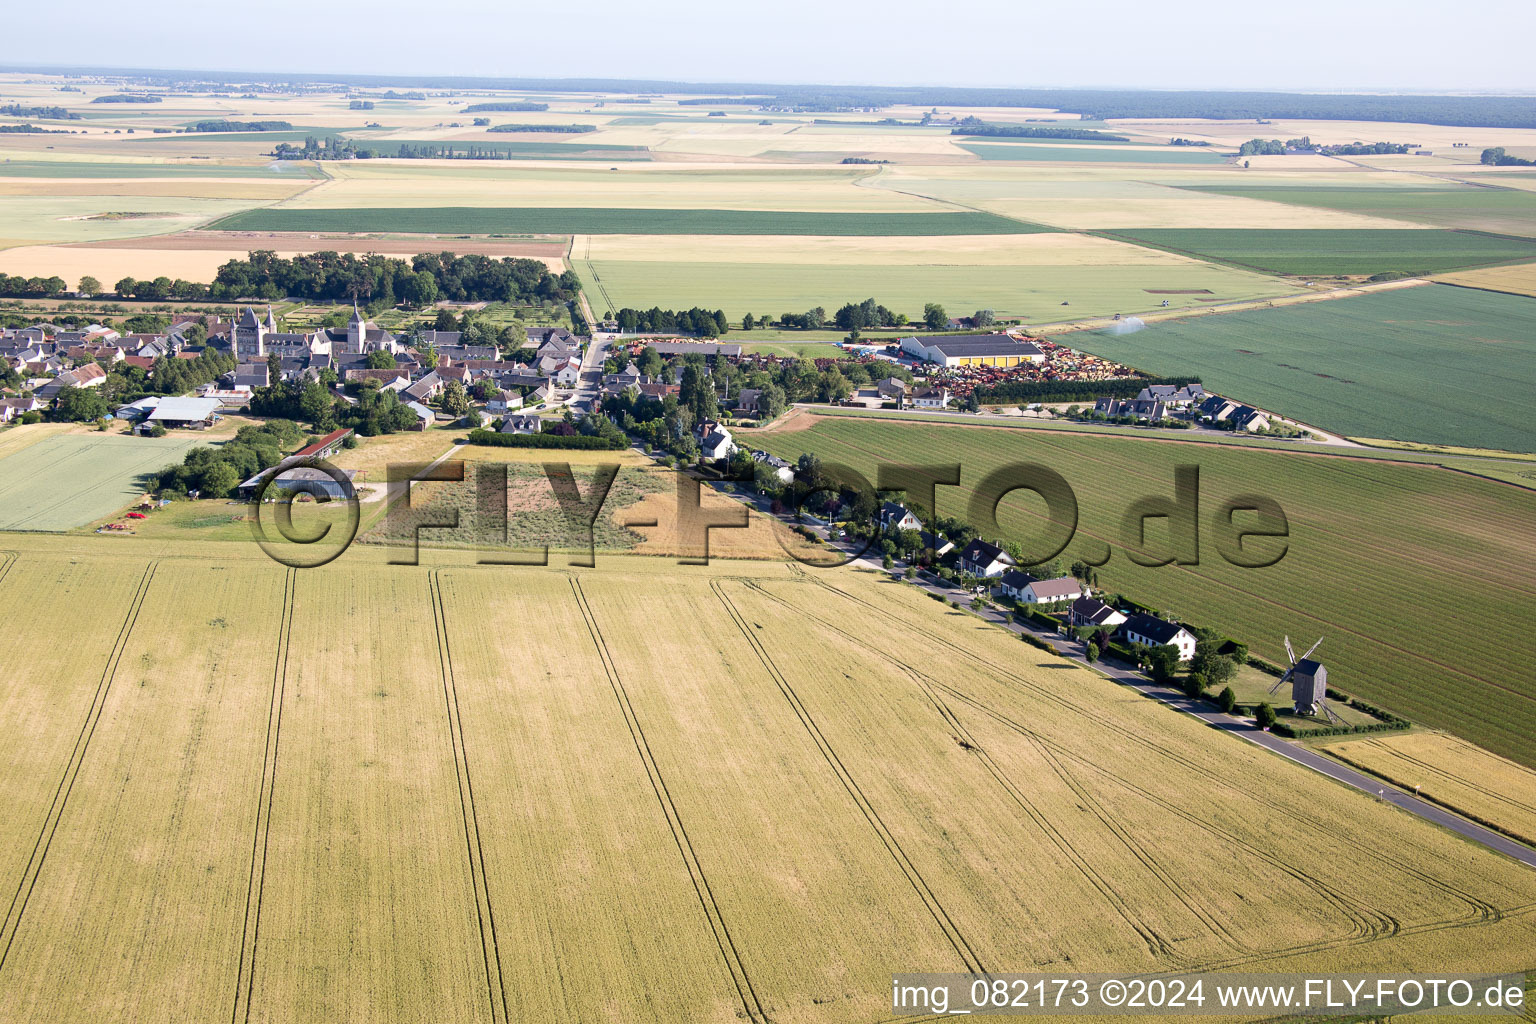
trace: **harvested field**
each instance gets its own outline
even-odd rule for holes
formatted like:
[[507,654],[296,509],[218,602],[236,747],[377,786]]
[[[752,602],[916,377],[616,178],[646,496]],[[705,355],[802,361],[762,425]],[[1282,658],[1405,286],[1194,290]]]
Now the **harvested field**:
[[682,209],[665,211],[637,208],[476,208],[446,207],[325,209],[290,207],[254,210],[218,221],[213,227],[218,230],[440,232],[479,234],[513,233],[696,234],[753,235],[786,234],[844,235],[955,235],[1015,234],[1030,230],[1030,225],[985,213],[944,211],[924,213],[816,213],[795,211]]
[[[1536,533],[1536,493],[1431,466],[1222,446],[1098,436],[1061,431],[928,425],[848,417],[815,417],[809,430],[742,432],[743,441],[791,460],[808,451],[855,468],[871,478],[877,462],[962,465],[962,486],[939,489],[940,513],[964,517],[973,487],[988,473],[1008,463],[1039,462],[1062,474],[1076,493],[1080,513],[1076,538],[1061,555],[1065,565],[1076,559],[1109,560],[1099,571],[1105,586],[1185,620],[1224,631],[1272,662],[1283,662],[1282,635],[1327,634],[1324,652],[1334,685],[1422,723],[1444,728],[1523,764],[1536,765],[1536,682],[1507,668],[1536,658],[1536,647],[1524,622],[1536,612]],[[1202,517],[1233,495],[1258,492],[1279,501],[1290,526],[1283,559],[1268,568],[1248,569],[1228,563],[1206,531],[1198,564],[1147,568],[1130,563],[1122,519],[1137,497],[1172,494],[1176,465],[1199,466]],[[1006,497],[998,513],[1003,537],[1040,543],[1042,505],[1026,491]],[[1438,613],[1448,602],[1484,625],[1474,635]],[[1154,553],[1163,551],[1163,534],[1155,524],[1149,531]]]
[[[865,1024],[888,1017],[891,962],[959,969],[1185,970],[1206,968],[1380,972],[1431,960],[1447,970],[1519,970],[1536,938],[1526,869],[1119,688],[872,573],[743,563],[683,568],[660,559],[610,558],[587,570],[390,566],[366,549],[312,572],[290,573],[230,544],[183,546],[172,559],[137,540],[15,538],[0,597],[11,614],[94,600],[65,658],[54,652],[0,683],[8,721],[27,723],[0,759],[6,813],[0,862],[29,896],[5,921],[0,1010],[36,1022],[156,1016],[166,985],[198,1016],[274,1021],[619,1019],[646,1022],[776,1020],[791,1024]],[[692,608],[687,631],[658,629],[658,613]],[[71,753],[82,719],[95,722],[88,745]],[[56,984],[64,962],[82,986]],[[41,832],[49,856],[28,865]]]
[[563,239],[491,239],[427,234],[412,236],[202,231],[189,231],[143,239],[109,240],[85,244],[91,248],[119,248],[143,251],[220,251],[242,256],[252,250],[358,252],[402,256],[445,251],[503,257],[557,258],[564,255],[568,244]]
[[1435,277],[1435,281],[1467,287],[1532,297],[1536,297],[1536,262],[1516,265],[1442,274]]
[[1331,742],[1320,748],[1327,754],[1516,837],[1527,843],[1536,842],[1536,772],[1445,733],[1414,732],[1405,734]]

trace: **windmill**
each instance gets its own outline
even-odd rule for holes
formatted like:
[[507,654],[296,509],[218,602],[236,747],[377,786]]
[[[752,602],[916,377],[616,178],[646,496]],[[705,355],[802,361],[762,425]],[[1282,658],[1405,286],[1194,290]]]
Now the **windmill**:
[[1327,672],[1324,666],[1310,657],[1323,641],[1321,637],[1298,660],[1287,635],[1283,640],[1291,666],[1268,691],[1272,695],[1288,680],[1292,682],[1292,698],[1294,712],[1299,715],[1312,715],[1320,712],[1336,724],[1344,724],[1327,704]]

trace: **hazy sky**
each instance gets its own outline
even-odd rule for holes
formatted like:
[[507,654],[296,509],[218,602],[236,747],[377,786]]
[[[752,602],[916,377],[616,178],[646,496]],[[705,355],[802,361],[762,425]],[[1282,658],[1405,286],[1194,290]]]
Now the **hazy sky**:
[[124,66],[367,73],[643,78],[707,81],[1323,90],[1338,89],[1536,92],[1530,42],[1536,32],[1536,4],[1528,0],[1270,0],[1054,0],[1048,3],[995,0],[945,4],[928,0],[780,0],[770,3],[679,0],[578,0],[572,3],[501,3],[490,0],[372,0],[368,3],[270,0],[255,4],[210,3],[205,0],[79,0],[12,5],[7,17],[10,46],[1,61]]

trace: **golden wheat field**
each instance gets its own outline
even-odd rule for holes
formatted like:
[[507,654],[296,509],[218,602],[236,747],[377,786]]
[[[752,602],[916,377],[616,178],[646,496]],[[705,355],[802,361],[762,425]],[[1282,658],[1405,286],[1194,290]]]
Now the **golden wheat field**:
[[1323,749],[1330,755],[1483,822],[1529,841],[1536,836],[1536,772],[1444,732],[1414,732],[1405,734],[1349,740],[1329,744]]
[[318,570],[285,570],[245,544],[11,536],[0,569],[0,606],[8,620],[70,621],[68,643],[15,643],[0,686],[7,741],[0,745],[0,869],[13,899],[0,927],[0,1019],[46,1022],[214,1020],[683,1021],[859,1024],[887,1019],[892,970],[1157,971],[1219,966],[1257,970],[1524,970],[1536,941],[1536,883],[1527,869],[1142,698],[871,572],[739,561],[687,567],[670,558],[600,556],[594,569],[475,566],[467,553],[423,550],[421,566],[388,565],[389,552],[363,547]]

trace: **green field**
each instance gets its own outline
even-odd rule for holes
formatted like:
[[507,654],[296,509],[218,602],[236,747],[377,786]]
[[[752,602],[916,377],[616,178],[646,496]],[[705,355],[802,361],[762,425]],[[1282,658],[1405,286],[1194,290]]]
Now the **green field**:
[[[990,307],[999,315],[1048,321],[1154,310],[1166,298],[1176,307],[1206,305],[1214,301],[1279,296],[1293,291],[1281,282],[1231,268],[1190,263],[1107,266],[913,266],[776,263],[705,263],[594,259],[573,261],[596,303],[598,295],[611,306],[686,308],[696,305],[724,309],[734,321],[747,312],[773,314],[824,306],[829,312],[844,302],[869,297],[911,317],[920,316],[927,301],[943,304],[952,314]],[[1156,290],[1206,290],[1201,294],[1155,294]]]
[[0,160],[0,178],[95,178],[115,180],[149,178],[322,178],[324,174],[310,161],[294,161],[257,165],[224,165],[169,163],[139,163],[96,161],[44,161]]
[[1174,147],[1150,148],[1079,148],[1067,145],[1014,145],[972,142],[963,142],[959,147],[987,160],[1010,161],[1034,161],[1064,163],[1086,162],[1166,164],[1219,164],[1227,162],[1226,154],[1211,152],[1202,148]]
[[104,434],[74,434],[49,437],[0,458],[0,530],[61,532],[106,516],[144,493],[139,481],[143,475],[180,461],[187,451],[203,442],[189,435],[149,438]]
[[1159,322],[1133,334],[1073,333],[1070,345],[1156,373],[1200,375],[1211,390],[1350,436],[1527,452],[1536,451],[1536,432],[1531,423],[1531,400],[1536,391],[1536,299],[1443,285],[1430,285],[1181,321]]
[[[1335,686],[1388,707],[1415,721],[1444,728],[1527,765],[1536,764],[1536,677],[1524,669],[1536,658],[1536,640],[1528,626],[1536,609],[1536,493],[1438,468],[1364,459],[1025,430],[923,425],[847,417],[818,419],[808,431],[744,433],[742,442],[793,460],[808,450],[872,476],[876,463],[961,464],[963,486],[938,489],[941,514],[964,515],[972,486],[1004,463],[1039,462],[1057,470],[1076,492],[1080,513],[1078,532],[1062,559],[1113,557],[1100,571],[1103,585],[1194,623],[1221,629],[1271,661],[1283,662],[1282,635],[1307,644],[1326,635],[1321,653]],[[1200,564],[1146,568],[1131,563],[1124,549],[1123,516],[1141,496],[1172,496],[1174,468],[1182,463],[1200,467]],[[1255,493],[1270,496],[1285,510],[1291,531],[1286,555],[1263,570],[1232,566],[1219,554],[1210,518],[1228,497]],[[1028,491],[1006,496],[998,514],[1006,536],[1039,542],[1042,504]],[[1147,532],[1155,543],[1165,535],[1154,524]]]
[[899,213],[820,212],[744,210],[611,208],[510,208],[426,207],[422,208],[262,209],[223,219],[213,227],[223,230],[300,231],[383,231],[467,233],[793,235],[888,236],[1015,234],[1049,230],[991,214],[971,212]]
[[1430,188],[1353,188],[1341,186],[1273,186],[1253,187],[1189,186],[1192,190],[1398,219],[1415,223],[1507,234],[1536,235],[1536,193],[1527,190],[1470,186],[1450,186]]
[[1418,275],[1465,267],[1536,258],[1536,240],[1452,230],[1379,229],[1143,229],[1096,232],[1107,237],[1278,274],[1327,276],[1334,275],[1368,275],[1392,271]]

